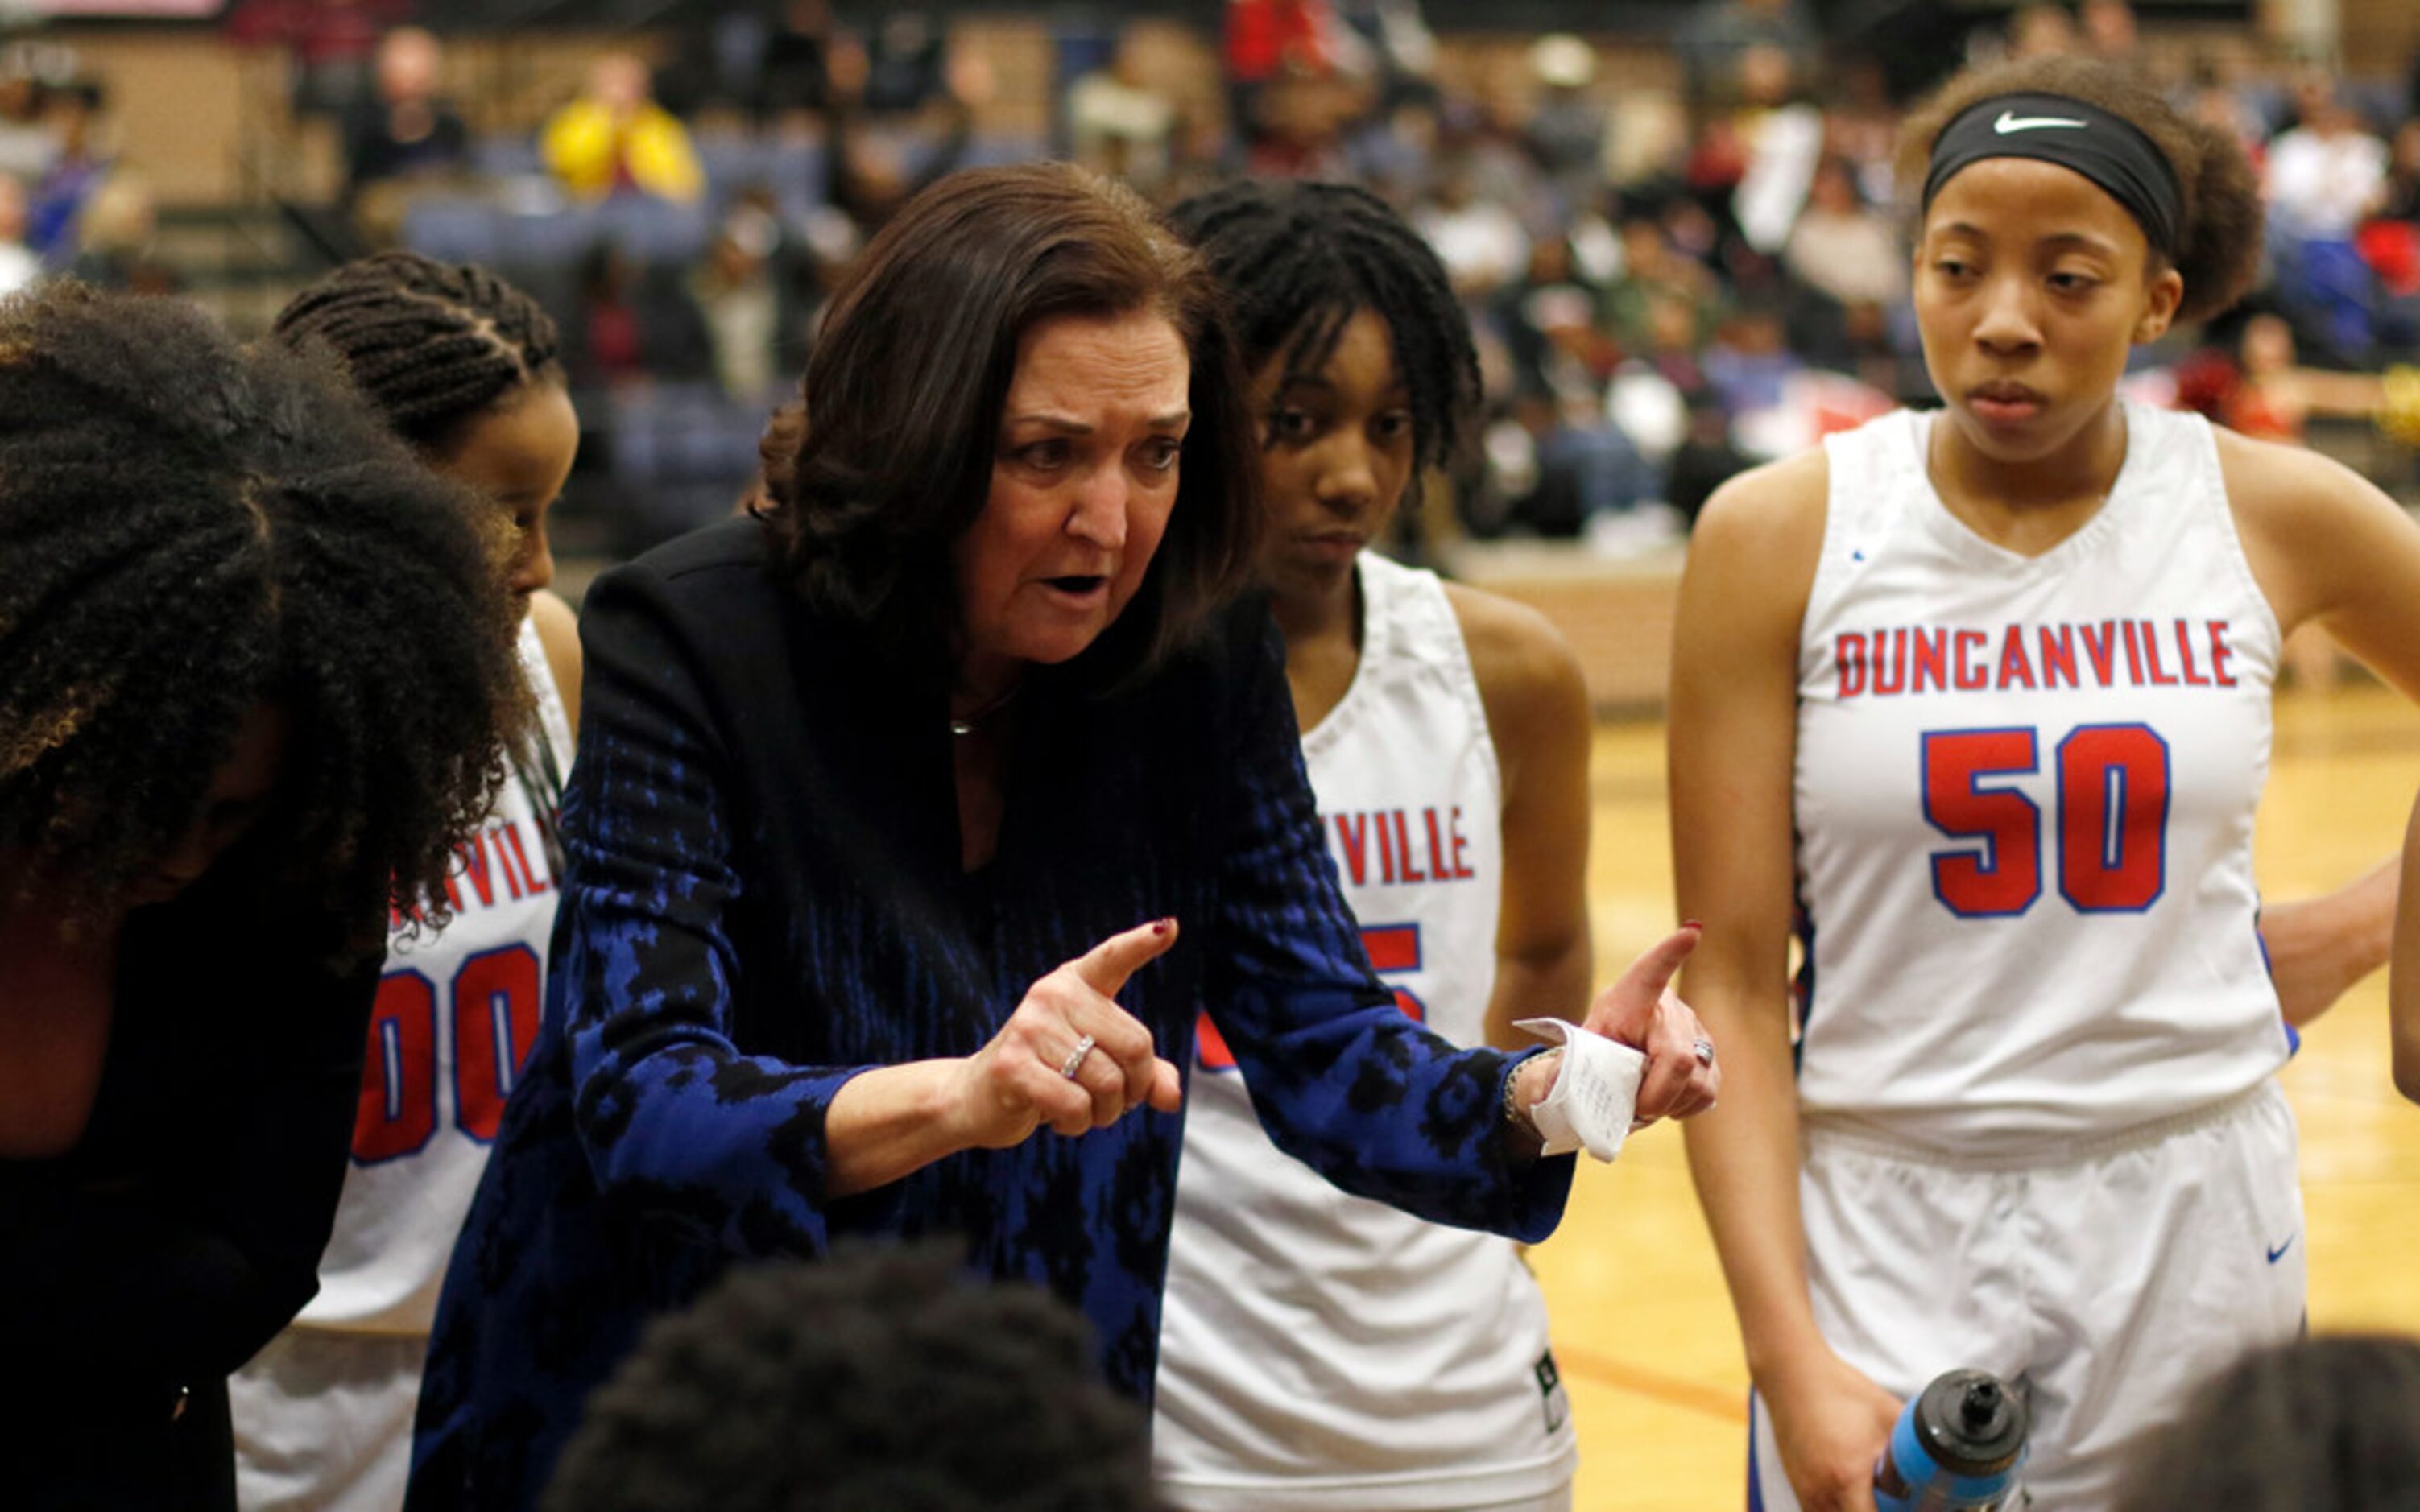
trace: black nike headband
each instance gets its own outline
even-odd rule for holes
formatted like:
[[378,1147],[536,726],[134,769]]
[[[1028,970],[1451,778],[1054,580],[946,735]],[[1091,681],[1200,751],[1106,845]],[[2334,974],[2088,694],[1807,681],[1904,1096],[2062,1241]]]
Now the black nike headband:
[[1980,160],[2009,157],[2030,158],[2058,164],[2081,174],[2117,200],[2138,222],[2153,250],[2172,261],[2177,254],[2183,219],[2182,193],[2173,164],[2152,140],[2131,121],[2080,100],[2055,94],[2014,93],[1991,97],[1962,110],[1941,131],[1933,144],[1921,203],[1926,210],[1949,177]]

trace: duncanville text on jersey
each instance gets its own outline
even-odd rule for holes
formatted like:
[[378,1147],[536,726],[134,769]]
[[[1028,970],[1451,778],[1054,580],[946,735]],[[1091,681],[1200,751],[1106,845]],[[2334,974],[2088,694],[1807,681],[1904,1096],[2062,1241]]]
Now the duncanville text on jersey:
[[1839,632],[1831,646],[1839,699],[1984,690],[2195,687],[2236,687],[2229,621],[2180,618],[2006,625],[1995,628],[1917,625]]

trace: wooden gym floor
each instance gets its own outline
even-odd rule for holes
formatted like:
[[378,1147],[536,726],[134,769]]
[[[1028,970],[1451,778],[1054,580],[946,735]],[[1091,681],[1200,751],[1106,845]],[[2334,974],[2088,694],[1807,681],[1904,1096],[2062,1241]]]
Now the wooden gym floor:
[[[1716,1262],[1691,1190],[1679,1134],[1666,1125],[1632,1140],[1612,1168],[1585,1162],[1561,1231],[1530,1256],[1550,1302],[1557,1350],[1584,1448],[1575,1503],[1581,1512],[1689,1512],[1744,1507],[1746,1377]],[[2282,1078],[2301,1121],[2314,1330],[2386,1329],[2420,1335],[2420,1287],[2410,1257],[2420,1251],[2420,1111],[2398,1099],[2389,1077],[2383,972],[2358,986],[2312,1029]],[[2340,885],[2397,848],[2420,778],[2420,712],[2375,686],[2280,698],[2274,760],[2256,837],[2256,864],[2265,896],[2293,897]],[[1673,920],[1660,723],[1601,726],[1594,754],[1595,818],[1590,891],[1601,969],[1626,962]]]

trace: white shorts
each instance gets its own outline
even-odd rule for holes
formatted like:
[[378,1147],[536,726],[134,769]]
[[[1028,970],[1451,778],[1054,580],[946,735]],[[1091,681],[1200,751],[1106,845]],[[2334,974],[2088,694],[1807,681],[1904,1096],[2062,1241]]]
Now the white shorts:
[[[2079,1144],[2069,1160],[2007,1166],[1939,1157],[1816,1123],[1807,1126],[1800,1187],[1813,1310],[1823,1335],[1841,1358],[1903,1399],[1952,1367],[1989,1369],[2019,1386],[2031,1409],[2031,1432],[2023,1480],[2035,1507],[2078,1512],[2107,1508],[2144,1435],[2175,1420],[2200,1383],[2250,1349],[2293,1338],[2304,1329],[2306,1275],[2295,1122],[2282,1092],[2267,1082],[2238,1099],[2105,1140]],[[1750,1509],[1797,1512],[1762,1401],[1751,1401]]]
[[410,1466],[411,1430],[428,1339],[422,1335],[353,1333],[289,1327],[228,1381],[237,1451],[238,1504],[245,1512],[396,1512],[402,1505]]

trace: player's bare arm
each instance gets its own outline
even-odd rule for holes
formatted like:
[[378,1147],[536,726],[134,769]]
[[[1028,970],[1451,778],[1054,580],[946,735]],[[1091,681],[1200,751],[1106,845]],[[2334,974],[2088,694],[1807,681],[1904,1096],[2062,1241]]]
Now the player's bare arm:
[[2393,1072],[2396,1086],[2406,1099],[2420,1104],[2420,805],[2416,805],[2406,834],[2401,863],[2401,900],[2397,909],[2389,985],[2390,1024]]
[[1589,767],[1592,730],[1588,692],[1576,657],[1562,636],[1535,609],[1486,594],[1450,584],[1446,589],[1464,636],[1497,758],[1503,794],[1500,820],[1504,862],[1497,942],[1497,970],[1486,1018],[1487,1042],[1504,1048],[1525,1048],[1535,1041],[1511,1026],[1518,1018],[1550,1014],[1577,1022],[1586,1013],[1591,993],[1592,950],[1585,892],[1591,806]]
[[570,606],[549,590],[541,589],[532,593],[529,610],[565,710],[566,722],[576,738],[578,733],[582,664],[576,616]]
[[1689,1160],[1737,1311],[1751,1373],[1770,1408],[1793,1485],[1807,1508],[1869,1506],[1869,1470],[1897,1412],[1897,1400],[1838,1359],[1817,1328],[1808,1296],[1798,1200],[1799,1139],[1786,988],[1792,901],[1792,800],[1798,638],[1822,545],[1829,465],[1817,452],[1744,475],[1716,493],[1696,528],[1681,592],[1670,706],[1669,769],[1676,881],[1681,912],[1705,922],[1705,938],[1687,971],[1686,993],[1724,1052],[1731,1095],[1687,1129]]
[[[2317,623],[2406,695],[2420,698],[2420,529],[2375,486],[2340,464],[2308,451],[2215,431],[2229,498],[2254,575],[2286,633],[2304,623]],[[2267,906],[2260,925],[2285,1015],[2298,1026],[2312,1021],[2354,983],[2385,963],[2397,918],[2397,880],[2404,869],[2391,858],[2340,890]]]

